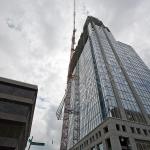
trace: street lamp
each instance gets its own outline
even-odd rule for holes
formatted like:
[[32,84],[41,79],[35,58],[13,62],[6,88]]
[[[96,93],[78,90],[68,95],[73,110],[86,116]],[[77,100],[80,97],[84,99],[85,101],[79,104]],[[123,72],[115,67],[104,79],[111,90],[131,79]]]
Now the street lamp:
[[33,135],[32,138],[28,140],[30,144],[29,143],[29,147],[28,150],[30,150],[31,145],[41,146],[45,146],[45,143],[37,142],[33,142]]

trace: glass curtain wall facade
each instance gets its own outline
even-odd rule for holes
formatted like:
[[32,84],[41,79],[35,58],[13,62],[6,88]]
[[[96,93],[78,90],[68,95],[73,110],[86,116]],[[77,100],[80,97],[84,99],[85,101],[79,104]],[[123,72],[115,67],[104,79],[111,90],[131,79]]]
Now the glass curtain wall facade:
[[102,115],[99,98],[98,91],[97,83],[94,66],[93,60],[90,47],[90,41],[88,40],[85,46],[81,56],[79,60],[79,78],[80,76],[79,82],[80,100],[80,138],[82,138],[97,126],[102,120]]
[[[150,113],[150,71],[141,59],[136,53],[131,46],[125,44],[117,41],[115,39],[107,27],[102,24],[101,26],[97,25],[93,22],[89,22],[87,27],[88,37],[85,43],[81,53],[78,59],[77,64],[74,69],[74,73],[78,71],[76,80],[72,82],[72,94],[71,103],[72,107],[75,106],[76,98],[80,104],[79,110],[80,114],[79,128],[80,140],[84,137],[91,131],[97,127],[100,124],[108,117],[113,117],[145,124],[149,123]],[[70,144],[72,140],[74,121],[74,114],[70,115],[69,138],[69,142]],[[73,143],[68,145],[68,149],[73,146]],[[76,87],[75,82],[79,82]]]
[[122,62],[123,63],[127,73],[130,79],[131,80],[136,91],[139,96],[144,107],[146,112],[150,118],[150,115],[150,80],[150,72],[148,68],[136,53],[132,47],[127,45],[120,42],[118,42],[117,48],[117,52]]

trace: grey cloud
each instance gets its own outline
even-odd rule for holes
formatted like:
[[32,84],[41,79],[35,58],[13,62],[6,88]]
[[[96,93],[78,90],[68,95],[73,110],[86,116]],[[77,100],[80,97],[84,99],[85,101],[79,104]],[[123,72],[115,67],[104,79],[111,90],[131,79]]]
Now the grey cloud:
[[41,109],[45,109],[47,108],[39,105],[36,105],[37,108]]
[[[142,1],[138,0],[131,0],[133,1],[128,0],[124,1],[125,0],[112,0],[107,1],[103,0],[100,2],[98,0],[92,1],[90,0],[89,3],[89,5],[91,5],[95,13],[93,14],[103,21],[106,21],[103,23],[105,23],[110,26],[113,27],[113,30],[116,29],[118,33],[119,32],[124,28],[128,26],[132,23],[134,16],[136,12],[136,9],[141,5]],[[94,4],[96,3],[97,5]]]
[[142,51],[144,51],[139,53],[141,58],[143,59],[141,60],[145,60],[144,61],[149,68],[150,68],[150,58],[149,60],[150,56],[150,47],[147,49],[146,49],[143,47]]
[[17,25],[14,23],[12,19],[8,18],[7,17],[6,22],[9,28],[15,29],[17,31],[21,31],[22,29],[22,28],[21,24],[17,24]]
[[49,109],[45,117],[46,117],[47,123],[47,135],[49,138],[48,144],[50,147],[50,149],[59,149],[60,145],[59,144],[61,143],[59,143],[61,135],[60,132],[61,134],[61,121],[58,121],[55,116],[57,108],[57,106],[56,105],[52,105]]

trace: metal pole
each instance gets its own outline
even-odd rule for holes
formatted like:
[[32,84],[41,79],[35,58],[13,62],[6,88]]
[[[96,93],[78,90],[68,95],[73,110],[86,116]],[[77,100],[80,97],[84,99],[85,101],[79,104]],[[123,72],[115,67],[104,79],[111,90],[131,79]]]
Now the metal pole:
[[31,141],[29,145],[29,146],[28,150],[30,150],[31,145],[32,143],[33,137],[32,135]]

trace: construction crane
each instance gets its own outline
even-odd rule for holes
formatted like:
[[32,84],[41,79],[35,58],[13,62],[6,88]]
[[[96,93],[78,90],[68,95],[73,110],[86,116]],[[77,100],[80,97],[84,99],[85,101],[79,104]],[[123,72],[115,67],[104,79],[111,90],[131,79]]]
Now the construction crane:
[[[67,150],[68,142],[69,133],[68,135],[69,127],[69,115],[71,114],[78,115],[78,117],[75,117],[74,121],[76,121],[76,126],[74,126],[74,130],[76,134],[72,135],[74,136],[73,139],[74,140],[73,143],[76,141],[78,141],[79,135],[79,109],[72,109],[71,106],[70,102],[71,96],[72,81],[76,79],[75,75],[69,73],[69,71],[68,70],[67,84],[66,91],[65,89],[65,94],[56,112],[57,119],[59,120],[63,119],[62,131],[62,135],[61,140],[60,150]],[[72,39],[71,48],[70,61],[71,63],[71,59],[75,51],[75,43],[76,25],[76,0],[74,0],[73,20],[73,30]]]
[[[76,24],[76,19],[75,21],[76,15],[76,0],[74,0],[74,5],[73,20],[73,31],[72,38],[71,49],[70,60],[71,62],[71,59],[75,51],[75,40],[76,26],[75,28]],[[66,88],[64,97],[63,98],[56,112],[57,119],[60,120],[62,119],[63,107],[65,103],[66,96],[68,92],[67,93],[67,88]],[[73,75],[69,75],[68,73],[68,79],[67,80],[73,79],[74,78]],[[68,82],[67,85],[68,87]]]

